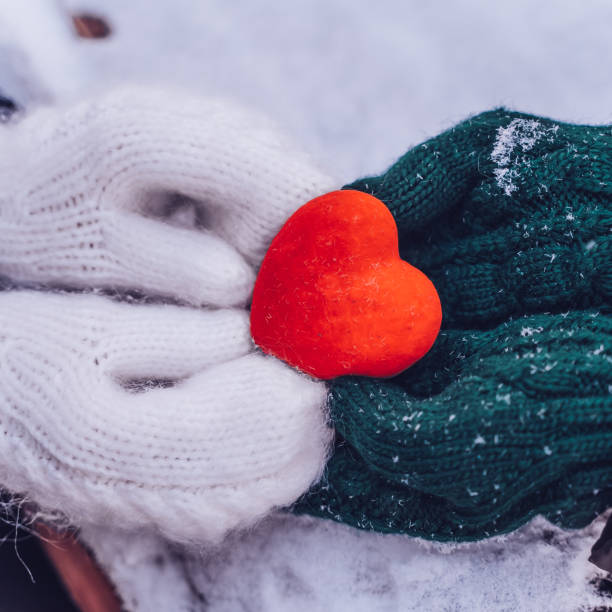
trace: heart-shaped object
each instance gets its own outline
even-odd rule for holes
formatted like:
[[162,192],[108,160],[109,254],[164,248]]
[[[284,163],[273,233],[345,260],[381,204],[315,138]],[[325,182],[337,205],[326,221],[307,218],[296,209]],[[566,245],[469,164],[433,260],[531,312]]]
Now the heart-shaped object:
[[439,332],[442,316],[440,301],[432,282],[420,271],[399,258],[397,227],[391,213],[381,201],[370,195],[355,190],[340,190],[315,198],[296,211],[288,220],[274,239],[262,263],[254,288],[251,311],[251,331],[254,341],[266,352],[315,377],[326,379],[348,374],[381,377],[392,376],[407,368],[428,352]]

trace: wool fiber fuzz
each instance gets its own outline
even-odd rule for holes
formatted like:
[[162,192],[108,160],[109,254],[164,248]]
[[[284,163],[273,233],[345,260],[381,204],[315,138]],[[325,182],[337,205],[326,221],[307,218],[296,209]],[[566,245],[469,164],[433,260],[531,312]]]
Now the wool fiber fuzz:
[[[257,519],[275,507],[293,502],[321,473],[330,436],[322,408],[326,398],[325,386],[299,375],[276,360],[252,353],[246,313],[238,310],[199,311],[168,305],[133,306],[90,295],[42,295],[36,292],[14,291],[0,294],[0,415],[3,431],[0,441],[1,455],[12,459],[3,466],[2,483],[13,491],[23,492],[43,507],[61,509],[75,524],[117,522],[126,528],[150,524],[176,540],[217,540],[232,528]],[[142,390],[129,385],[130,381],[152,381],[164,378],[166,385]]]
[[401,255],[428,275],[439,292],[443,310],[442,331],[428,356],[394,379],[341,378],[331,383],[331,412],[339,437],[324,480],[295,508],[367,529],[412,534],[435,540],[475,540],[513,530],[538,513],[561,527],[584,527],[612,503],[612,127],[571,125],[500,109],[478,115],[409,151],[382,176],[362,179],[347,187],[373,193],[387,205],[398,223]]
[[[14,125],[4,126],[1,145],[12,154],[0,158],[0,272],[18,282],[31,282],[66,286],[124,288],[200,304],[223,306],[245,305],[253,288],[254,272],[269,243],[289,215],[300,205],[332,186],[332,182],[286,140],[268,120],[224,100],[193,98],[186,94],[150,89],[120,89],[93,101],[88,100],[64,109],[40,109]],[[158,218],[179,202],[193,205],[200,231],[160,224]]]
[[[296,207],[334,184],[284,138],[269,121],[222,100],[201,99],[168,90],[122,89],[71,106],[40,109],[2,126],[0,142],[9,155],[0,156],[0,273],[8,278],[0,300],[0,454],[4,458],[0,484],[49,510],[63,512],[74,525],[92,524],[150,528],[176,540],[216,541],[236,526],[251,524],[274,508],[294,502],[321,474],[332,434],[326,421],[326,386],[254,351],[245,305],[250,296],[257,267],[272,237]],[[70,289],[70,293],[50,293],[57,286]]]

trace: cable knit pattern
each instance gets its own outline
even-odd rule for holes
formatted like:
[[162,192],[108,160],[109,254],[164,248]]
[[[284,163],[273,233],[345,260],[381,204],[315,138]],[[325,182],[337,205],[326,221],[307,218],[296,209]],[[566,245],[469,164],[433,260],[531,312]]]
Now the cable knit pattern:
[[[295,150],[268,120],[223,100],[205,100],[164,90],[118,90],[96,101],[86,101],[60,113],[55,109],[40,110],[2,132],[3,147],[12,153],[0,159],[0,272],[18,281],[86,287],[116,287],[142,290],[149,294],[179,298],[194,304],[243,305],[250,296],[255,275],[249,264],[258,265],[268,245],[288,216],[301,204],[334,186],[327,176],[316,170],[306,156]],[[197,232],[161,224],[155,218],[177,202],[176,197],[189,198],[196,209],[199,223],[207,229]]]
[[393,380],[346,378],[332,383],[331,414],[340,435],[324,481],[294,508],[368,529],[417,535],[436,540],[473,540],[514,529],[537,513],[566,528],[583,526],[612,503],[612,169],[612,128],[569,125],[498,109],[477,116],[408,152],[381,177],[361,179],[348,187],[370,192],[388,205],[398,223],[402,255],[432,278],[441,298],[444,328],[431,352],[423,360]]
[[488,327],[511,316],[553,310],[607,306],[612,302],[612,232],[612,127],[589,127],[564,124],[537,117],[501,110],[484,113],[411,150],[381,177],[362,179],[349,187],[370,192],[391,207],[400,231],[401,255],[429,275],[441,296],[445,327]]

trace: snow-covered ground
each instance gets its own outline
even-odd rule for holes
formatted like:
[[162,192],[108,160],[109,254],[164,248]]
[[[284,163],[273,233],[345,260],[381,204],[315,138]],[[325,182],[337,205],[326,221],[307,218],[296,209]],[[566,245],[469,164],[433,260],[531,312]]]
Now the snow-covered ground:
[[[576,122],[609,122],[612,118],[612,81],[609,76],[612,59],[612,4],[607,0],[496,0],[454,0],[450,2],[421,2],[417,0],[319,0],[280,2],[273,0],[175,0],[171,1],[124,0],[0,0],[0,42],[15,37],[29,42],[31,69],[55,96],[68,96],[116,81],[134,80],[173,83],[210,94],[228,94],[273,116],[305,146],[348,181],[358,175],[380,171],[409,146],[435,134],[472,113],[499,105]],[[71,11],[88,10],[106,16],[115,32],[109,39],[97,41],[80,41],[78,54],[64,40],[67,22],[49,14],[60,5]]]
[[206,610],[217,612],[319,612],[442,612],[574,612],[591,610],[606,603],[606,599],[596,593],[591,582],[601,573],[587,562],[589,546],[604,525],[601,520],[581,532],[562,532],[539,518],[509,536],[457,546],[433,544],[407,537],[361,532],[346,526],[310,518],[276,515],[249,532],[232,535],[218,550],[169,550],[154,537],[143,534],[109,534],[108,530],[87,529],[83,533],[84,539],[93,545],[102,564],[111,561],[111,577],[118,586],[130,610],[137,612],[180,612]]
[[[380,171],[411,146],[475,112],[501,105],[573,122],[612,123],[612,3],[608,0],[521,0],[429,2],[418,0],[313,0],[306,2],[195,0],[125,0],[0,0],[0,87],[27,106],[45,99],[66,99],[121,81],[174,84],[204,93],[230,95],[275,117],[297,140],[343,181]],[[459,547],[433,547],[405,537],[368,534],[322,521],[286,517],[271,519],[246,535],[232,538],[221,549],[181,555],[193,578],[196,591],[204,592],[209,610],[475,610],[577,610],[579,606],[604,605],[589,584],[596,572],[586,559],[600,526],[579,534],[561,534],[538,521],[505,540]],[[106,17],[114,31],[109,40],[69,42],[68,11],[87,10]],[[126,560],[124,576],[137,575],[138,557]],[[167,610],[141,598],[139,610]],[[161,570],[157,589],[173,578]],[[17,56],[5,47],[16,43],[22,50]]]

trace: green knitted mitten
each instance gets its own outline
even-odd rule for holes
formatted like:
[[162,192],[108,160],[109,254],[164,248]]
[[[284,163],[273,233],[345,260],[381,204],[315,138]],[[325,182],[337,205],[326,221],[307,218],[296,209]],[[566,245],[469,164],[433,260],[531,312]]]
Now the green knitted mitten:
[[499,109],[476,116],[408,152],[382,176],[360,180],[347,187],[373,193],[390,208],[398,224],[402,257],[425,272],[438,288],[443,308],[442,332],[428,356],[404,373],[388,380],[351,377],[335,380],[331,386],[331,412],[339,437],[323,481],[294,506],[294,511],[322,516],[367,529],[406,533],[436,540],[474,540],[515,529],[537,513],[564,527],[583,527],[612,502],[612,128],[571,125]]

